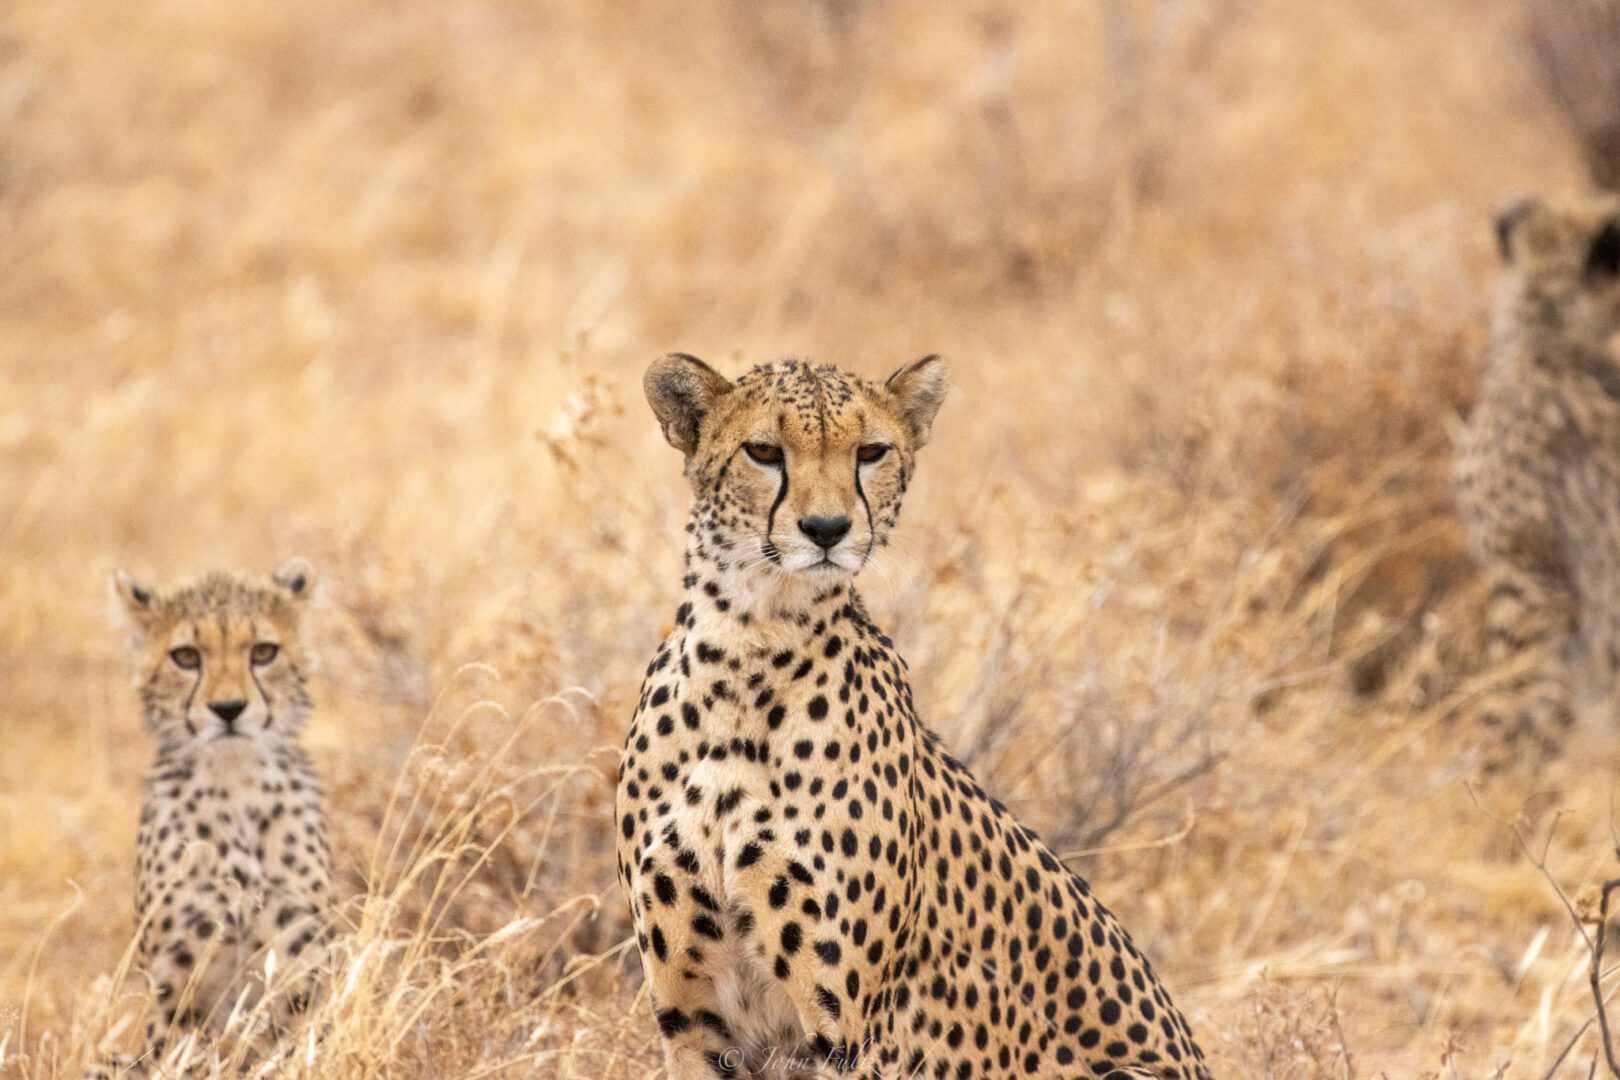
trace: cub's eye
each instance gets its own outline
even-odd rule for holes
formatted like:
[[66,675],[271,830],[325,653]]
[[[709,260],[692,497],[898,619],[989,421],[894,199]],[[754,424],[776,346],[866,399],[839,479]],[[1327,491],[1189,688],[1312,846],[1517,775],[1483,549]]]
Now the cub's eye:
[[201,666],[201,655],[195,647],[183,646],[172,650],[169,655],[173,662],[183,670],[195,670]]
[[765,465],[780,465],[783,460],[783,452],[780,446],[764,443],[745,443],[744,448],[749,457],[755,462]]
[[891,447],[885,444],[866,444],[859,447],[857,454],[857,459],[860,463],[867,464],[879,461],[888,453]]
[[251,662],[255,665],[260,666],[267,664],[274,660],[279,652],[279,647],[276,643],[261,642],[253,645],[250,655]]

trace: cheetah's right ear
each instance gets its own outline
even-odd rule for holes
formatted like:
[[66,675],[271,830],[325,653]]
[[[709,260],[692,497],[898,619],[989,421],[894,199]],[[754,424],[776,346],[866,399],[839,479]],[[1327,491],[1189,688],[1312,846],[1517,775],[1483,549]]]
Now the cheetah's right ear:
[[885,381],[885,387],[895,398],[902,417],[913,433],[914,447],[919,448],[928,441],[933,421],[943,401],[949,385],[949,366],[938,354],[931,354],[898,369]]
[[300,557],[292,557],[285,562],[272,574],[272,580],[281,592],[290,599],[298,603],[306,602],[314,592],[315,576],[313,568],[307,559]]
[[151,590],[137,583],[124,570],[117,570],[109,580],[109,590],[115,620],[126,626],[134,634],[144,633],[155,612],[155,597]]
[[687,354],[671,353],[659,358],[649,368],[644,379],[644,390],[668,443],[689,456],[696,450],[702,420],[715,402],[731,390],[731,382],[700,360]]

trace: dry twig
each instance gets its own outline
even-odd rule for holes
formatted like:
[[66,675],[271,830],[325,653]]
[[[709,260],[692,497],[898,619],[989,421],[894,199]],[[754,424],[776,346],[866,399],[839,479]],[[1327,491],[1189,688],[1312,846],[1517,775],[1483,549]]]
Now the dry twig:
[[[1620,1063],[1616,1060],[1607,1013],[1607,1000],[1602,990],[1603,958],[1606,943],[1610,898],[1614,891],[1620,888],[1620,878],[1609,879],[1601,888],[1596,933],[1589,934],[1578,910],[1548,868],[1546,860],[1563,812],[1555,813],[1538,856],[1517,823],[1500,818],[1485,807],[1472,785],[1467,785],[1470,796],[1481,813],[1511,830],[1518,845],[1526,857],[1548,883],[1564,907],[1586,947],[1589,957],[1589,980],[1603,1053],[1611,1077],[1620,1078]],[[1593,1020],[1589,1019],[1576,1033],[1555,1060],[1543,1079],[1549,1080]],[[1620,861],[1620,836],[1617,836],[1611,813],[1610,829],[1616,857]]]

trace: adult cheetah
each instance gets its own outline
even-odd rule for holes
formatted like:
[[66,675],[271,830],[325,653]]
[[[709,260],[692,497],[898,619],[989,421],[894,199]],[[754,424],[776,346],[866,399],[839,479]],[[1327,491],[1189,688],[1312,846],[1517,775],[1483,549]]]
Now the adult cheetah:
[[1461,442],[1457,470],[1458,501],[1473,556],[1488,580],[1485,659],[1501,679],[1479,711],[1495,734],[1487,764],[1554,753],[1574,713],[1572,686],[1581,685],[1611,719],[1620,704],[1620,376],[1610,339],[1620,327],[1620,199],[1607,195],[1559,202],[1523,201],[1497,219],[1497,233],[1505,265],[1481,395]]
[[788,361],[757,367],[733,383],[693,357],[671,354],[650,367],[645,389],[667,439],[686,455],[685,472],[695,493],[685,565],[686,597],[647,672],[619,775],[617,858],[673,1080],[784,1075],[969,1078],[1209,1075],[1186,1022],[1129,936],[1081,879],[981,788],[916,717],[904,661],[868,617],[851,579],[889,536],[947,385],[946,363],[928,356],[877,384],[830,367]]
[[306,1002],[329,926],[330,861],[319,786],[297,739],[311,708],[305,680],[314,661],[300,627],[315,579],[307,562],[294,558],[263,584],[215,572],[167,595],[137,584],[120,571],[112,587],[129,630],[145,724],[158,743],[157,758],[146,778],[138,832],[137,885],[137,959],[154,993],[144,1063],[158,1060],[171,1033],[195,1028],[214,1035],[240,999],[250,1006],[264,993],[268,957],[276,954],[272,1015],[278,1026]]

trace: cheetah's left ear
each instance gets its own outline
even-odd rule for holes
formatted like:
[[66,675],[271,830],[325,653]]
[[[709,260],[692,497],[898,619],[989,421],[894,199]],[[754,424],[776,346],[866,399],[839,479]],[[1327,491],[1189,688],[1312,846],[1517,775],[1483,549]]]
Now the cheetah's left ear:
[[644,378],[644,391],[668,442],[688,456],[694,453],[698,445],[703,420],[715,403],[733,388],[729,381],[698,358],[683,353],[671,353],[659,358],[649,368]]
[[1499,255],[1504,263],[1511,263],[1518,252],[1515,235],[1520,225],[1538,209],[1536,200],[1529,198],[1521,198],[1498,213],[1494,220],[1494,225]]
[[949,385],[949,367],[941,357],[935,354],[930,354],[899,369],[886,380],[885,387],[895,399],[900,414],[911,430],[915,447],[920,447],[928,441],[933,421],[943,401]]
[[298,603],[306,602],[313,593],[315,582],[315,573],[309,561],[302,557],[293,557],[282,564],[274,573],[272,577],[275,584],[287,597]]
[[109,591],[115,620],[123,624],[137,639],[144,634],[155,612],[156,602],[153,592],[148,588],[137,583],[124,570],[118,570],[112,576],[109,583]]

